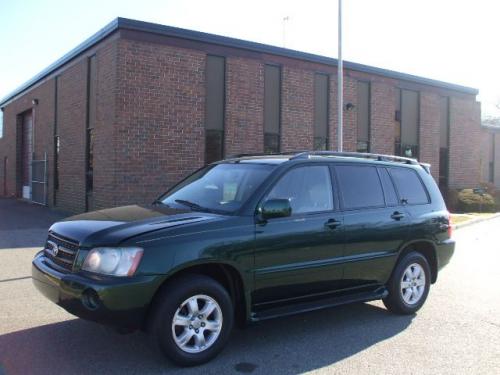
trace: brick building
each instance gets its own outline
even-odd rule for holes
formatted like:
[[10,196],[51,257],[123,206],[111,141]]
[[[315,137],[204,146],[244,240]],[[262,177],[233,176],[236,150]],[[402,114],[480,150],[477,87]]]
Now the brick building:
[[[149,202],[171,185],[205,163],[236,153],[275,152],[308,149],[336,149],[337,80],[335,59],[214,35],[119,18],[80,45],[0,102],[3,113],[3,133],[0,139],[0,195],[23,197],[68,211],[76,212],[138,202]],[[432,173],[443,189],[476,186],[480,180],[480,105],[476,100],[477,90],[461,86],[353,63],[346,62],[344,74],[344,150],[409,155],[432,164]]]

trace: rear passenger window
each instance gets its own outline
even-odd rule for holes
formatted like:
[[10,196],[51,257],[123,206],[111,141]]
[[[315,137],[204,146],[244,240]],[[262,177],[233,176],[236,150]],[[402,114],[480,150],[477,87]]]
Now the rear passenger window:
[[367,166],[335,166],[342,196],[343,205],[344,209],[352,209],[372,207],[381,207],[385,206],[383,191],[377,171],[375,167]]
[[378,168],[379,173],[381,180],[384,192],[386,204],[388,206],[394,206],[398,205],[398,199],[392,182],[388,172],[386,168]]
[[404,168],[391,168],[390,173],[392,177],[401,200],[406,200],[406,204],[424,204],[429,203],[428,196],[422,183],[416,172],[410,169]]

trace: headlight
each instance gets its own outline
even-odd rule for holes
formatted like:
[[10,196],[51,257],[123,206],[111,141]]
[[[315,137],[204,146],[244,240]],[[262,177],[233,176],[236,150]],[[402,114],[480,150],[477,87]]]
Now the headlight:
[[95,248],[90,251],[86,257],[82,269],[88,271],[96,273],[117,276],[132,276],[135,272],[139,264],[143,254],[143,249],[136,247],[123,247],[111,248],[104,247],[100,248]]

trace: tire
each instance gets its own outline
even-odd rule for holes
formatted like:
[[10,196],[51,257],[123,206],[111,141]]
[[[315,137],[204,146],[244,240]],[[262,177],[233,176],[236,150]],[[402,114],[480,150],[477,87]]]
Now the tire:
[[405,315],[414,314],[422,307],[425,302],[429,292],[431,281],[431,277],[430,268],[427,259],[420,253],[414,251],[407,254],[399,261],[395,268],[387,286],[389,293],[383,302],[387,309],[393,313]]
[[[214,358],[224,347],[229,338],[234,322],[234,311],[231,299],[225,288],[213,279],[204,275],[190,274],[178,278],[167,284],[156,298],[151,323],[149,327],[150,333],[158,344],[162,353],[174,363],[181,366],[194,366],[202,364]],[[212,311],[204,317],[203,312]],[[174,325],[174,316],[178,324]],[[202,339],[206,343],[204,348]]]

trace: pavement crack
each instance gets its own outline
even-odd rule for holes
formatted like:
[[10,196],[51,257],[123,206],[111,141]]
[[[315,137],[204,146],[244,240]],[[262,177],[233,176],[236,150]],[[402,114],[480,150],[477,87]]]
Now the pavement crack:
[[500,324],[498,323],[493,322],[489,321],[483,320],[483,322],[488,324],[491,325],[492,325],[497,328],[500,328]]
[[30,276],[23,276],[25,277],[21,277],[6,279],[0,280],[0,283],[7,282],[22,280],[29,279],[33,278]]

